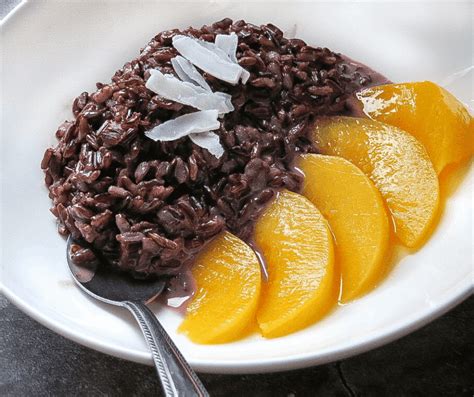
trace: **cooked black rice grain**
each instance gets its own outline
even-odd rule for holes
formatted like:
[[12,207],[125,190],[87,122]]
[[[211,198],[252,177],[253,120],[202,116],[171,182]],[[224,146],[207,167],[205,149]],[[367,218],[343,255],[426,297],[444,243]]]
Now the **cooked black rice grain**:
[[[339,55],[325,48],[315,48],[298,39],[285,39],[281,30],[271,24],[257,26],[241,21],[233,22],[228,18],[200,29],[174,30],[159,33],[142,49],[138,58],[126,63],[107,84],[97,83],[97,90],[91,94],[84,92],[72,103],[73,120],[64,122],[57,131],[58,146],[47,149],[41,165],[53,204],[51,211],[58,219],[58,229],[60,233],[88,243],[113,265],[140,277],[151,275],[172,275],[191,262],[204,244],[225,228],[244,239],[249,239],[255,220],[278,189],[285,188],[296,192],[301,187],[302,177],[291,165],[295,155],[313,150],[308,135],[308,127],[316,115],[342,114],[347,108],[347,100],[351,93],[370,82],[370,77],[348,63]],[[150,69],[157,68],[166,73],[174,73],[169,60],[178,53],[171,45],[172,37],[177,34],[189,35],[213,42],[215,34],[236,32],[239,39],[237,59],[252,74],[246,85],[233,86],[204,74],[212,89],[232,94],[235,111],[226,115],[218,132],[226,153],[219,160],[186,138],[171,142],[155,142],[145,137],[144,131],[193,109],[163,98],[147,89],[145,85]],[[92,260],[91,250],[84,250],[75,256],[78,261]]]

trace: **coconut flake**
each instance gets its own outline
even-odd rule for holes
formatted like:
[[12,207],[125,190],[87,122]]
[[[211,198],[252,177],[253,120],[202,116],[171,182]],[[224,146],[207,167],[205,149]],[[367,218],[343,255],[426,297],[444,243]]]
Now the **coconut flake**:
[[228,35],[220,34],[216,35],[215,40],[215,46],[223,51],[229,57],[232,62],[237,63],[236,53],[238,44],[238,36],[233,32]]
[[220,127],[220,123],[218,120],[218,110],[206,110],[187,114],[180,116],[165,122],[144,133],[149,138],[155,141],[173,141],[188,135],[206,132],[218,129]]
[[[215,46],[224,52],[233,63],[238,64],[238,61],[236,55],[238,44],[238,36],[233,32],[228,35],[220,34],[216,35],[215,42]],[[246,84],[250,76],[250,74],[246,69],[242,68],[241,79],[242,83]]]
[[215,96],[216,95],[220,97],[224,100],[226,106],[231,109],[234,110],[234,108],[232,102],[232,96],[229,94],[221,92],[215,92]]
[[[238,44],[238,36],[233,32],[228,35],[220,34],[216,35],[215,42],[215,46],[219,49],[223,51],[233,63],[238,64],[238,61],[236,55]],[[244,68],[242,68],[241,79],[242,83],[245,85],[250,77],[250,73]]]
[[[237,47],[238,43],[238,37],[233,31],[231,35],[217,35],[214,43],[199,40],[199,44],[212,51],[222,59],[227,62],[230,61],[235,64],[241,67],[241,73],[240,80],[245,85],[250,77],[250,73],[248,71],[239,65],[236,56]],[[234,35],[235,39],[232,38]]]
[[226,62],[232,62],[230,58],[226,52],[220,48],[214,43],[198,39],[192,38],[191,39],[196,41],[200,46],[202,46],[215,54],[221,59]]
[[241,80],[243,84],[246,84],[248,80],[250,77],[250,71],[249,73],[246,69],[242,69]]
[[146,83],[146,87],[152,91],[170,100],[194,107],[200,110],[208,110],[217,109],[219,114],[224,114],[234,110],[232,104],[229,99],[230,95],[223,93],[216,93],[208,91],[203,88],[189,82],[184,82],[171,75],[165,75],[155,69],[150,71],[151,74]]
[[204,78],[195,67],[194,65],[182,56],[177,56],[173,58],[172,57],[171,62],[173,67],[176,73],[181,80],[192,83],[198,85],[208,91],[212,91],[210,87]]
[[244,69],[237,63],[232,62],[228,55],[214,44],[186,36],[178,35],[173,37],[173,46],[187,59],[196,66],[213,76],[223,81],[236,85],[242,77]]
[[224,154],[224,149],[220,143],[220,140],[218,135],[212,132],[204,132],[197,134],[190,134],[189,136],[193,143],[203,148],[208,150],[211,154],[217,158],[219,158]]

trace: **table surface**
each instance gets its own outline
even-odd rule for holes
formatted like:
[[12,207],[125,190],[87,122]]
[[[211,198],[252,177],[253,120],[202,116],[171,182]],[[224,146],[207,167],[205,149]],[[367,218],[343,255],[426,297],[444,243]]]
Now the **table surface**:
[[[199,375],[212,396],[350,396],[474,396],[474,379],[472,373],[474,367],[473,340],[474,297],[466,301],[440,319],[402,339],[367,353],[331,364],[294,371],[270,374],[244,375]],[[78,345],[52,332],[25,315],[0,295],[0,396],[138,396],[161,395],[160,387],[153,368],[117,359]],[[0,0],[0,18],[4,17],[19,1],[15,0]]]

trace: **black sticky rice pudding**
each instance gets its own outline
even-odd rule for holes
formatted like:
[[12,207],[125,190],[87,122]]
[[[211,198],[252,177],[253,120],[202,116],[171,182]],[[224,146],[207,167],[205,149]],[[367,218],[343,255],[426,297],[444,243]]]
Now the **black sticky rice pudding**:
[[[85,242],[116,268],[128,271],[136,277],[175,275],[185,266],[189,265],[202,246],[225,228],[248,242],[256,219],[278,189],[300,190],[302,176],[291,166],[296,154],[314,151],[308,136],[309,126],[317,115],[350,114],[350,95],[362,87],[380,83],[371,71],[326,48],[311,47],[302,40],[285,38],[281,30],[271,24],[257,26],[241,21],[224,20],[198,29],[174,30],[158,33],[133,61],[128,62],[116,72],[109,83],[97,83],[97,90],[90,94],[84,91],[72,104],[74,119],[63,123],[57,131],[58,146],[47,149],[41,165],[53,204],[51,211],[58,219],[58,231],[63,235],[71,234],[76,240]],[[171,142],[156,142],[146,137],[144,132],[159,124],[196,109],[163,98],[144,87],[152,69],[159,69],[162,73],[175,74],[169,60],[179,54],[172,46],[172,38],[179,33],[213,42],[216,34],[228,34],[232,32],[238,35],[237,61],[251,73],[247,84],[231,85],[204,73],[204,77],[213,90],[230,94],[235,111],[225,115],[217,132],[224,150],[223,157],[217,158],[185,137]],[[74,259],[78,264],[94,260],[94,252],[86,247],[75,252]]]

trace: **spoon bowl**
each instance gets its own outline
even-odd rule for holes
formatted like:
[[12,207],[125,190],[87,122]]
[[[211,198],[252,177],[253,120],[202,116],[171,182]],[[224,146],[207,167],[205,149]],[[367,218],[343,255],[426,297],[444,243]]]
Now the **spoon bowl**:
[[103,302],[119,306],[123,306],[123,301],[138,301],[148,303],[157,298],[165,289],[167,280],[163,278],[147,279],[136,279],[123,272],[115,271],[106,267],[98,266],[96,262],[86,265],[79,265],[75,264],[71,254],[81,247],[82,249],[82,244],[77,244],[70,236],[67,241],[67,262],[72,275],[77,284],[90,295]]

